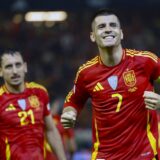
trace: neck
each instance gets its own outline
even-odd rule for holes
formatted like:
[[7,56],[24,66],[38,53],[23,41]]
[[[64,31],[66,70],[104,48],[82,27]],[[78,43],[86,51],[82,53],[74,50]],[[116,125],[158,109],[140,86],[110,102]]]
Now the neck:
[[25,88],[25,84],[23,83],[19,85],[10,85],[7,83],[5,83],[5,86],[7,90],[11,93],[16,93],[14,94],[21,93],[23,92]]
[[104,64],[107,66],[114,66],[120,63],[121,60],[123,55],[123,50],[121,45],[120,45],[116,47],[100,48],[99,47],[100,56],[103,63]]

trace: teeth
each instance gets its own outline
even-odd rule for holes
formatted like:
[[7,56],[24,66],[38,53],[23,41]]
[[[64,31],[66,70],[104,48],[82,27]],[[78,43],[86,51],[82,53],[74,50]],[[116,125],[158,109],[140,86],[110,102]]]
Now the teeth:
[[103,35],[104,38],[114,38],[116,36],[112,35]]
[[108,37],[104,37],[104,39],[113,39],[115,37],[111,36],[106,36]]

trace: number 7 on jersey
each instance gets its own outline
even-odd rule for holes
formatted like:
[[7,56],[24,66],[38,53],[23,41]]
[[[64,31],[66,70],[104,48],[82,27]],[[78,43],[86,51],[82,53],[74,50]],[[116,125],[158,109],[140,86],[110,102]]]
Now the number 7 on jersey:
[[122,100],[123,98],[121,94],[117,93],[113,94],[112,93],[112,98],[118,98],[118,103],[116,108],[116,112],[119,112],[122,104]]

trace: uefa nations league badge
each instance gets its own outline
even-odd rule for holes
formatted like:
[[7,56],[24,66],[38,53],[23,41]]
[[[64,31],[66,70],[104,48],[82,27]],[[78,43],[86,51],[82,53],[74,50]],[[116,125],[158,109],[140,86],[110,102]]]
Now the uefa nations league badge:
[[22,99],[18,100],[18,103],[21,109],[24,110],[26,109],[26,103],[25,99]]
[[116,90],[118,83],[118,77],[116,76],[111,76],[107,79],[110,86],[113,90]]

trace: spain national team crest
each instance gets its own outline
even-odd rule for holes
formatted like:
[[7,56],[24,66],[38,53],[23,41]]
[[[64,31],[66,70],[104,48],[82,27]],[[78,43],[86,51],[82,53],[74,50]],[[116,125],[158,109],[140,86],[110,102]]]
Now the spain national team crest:
[[136,83],[136,79],[135,75],[134,70],[130,70],[123,73],[123,78],[126,86],[130,87],[134,87]]
[[30,104],[32,108],[39,108],[40,104],[38,97],[34,95],[30,96],[28,99]]

